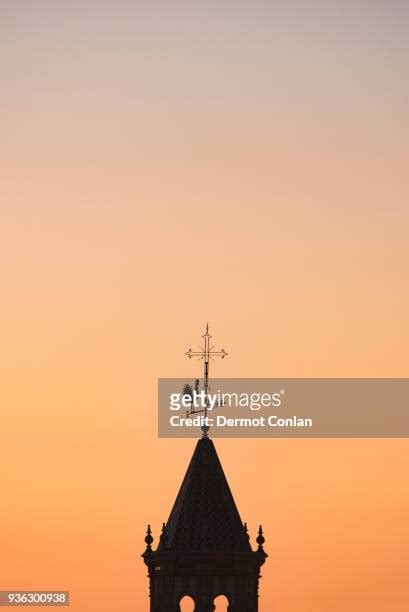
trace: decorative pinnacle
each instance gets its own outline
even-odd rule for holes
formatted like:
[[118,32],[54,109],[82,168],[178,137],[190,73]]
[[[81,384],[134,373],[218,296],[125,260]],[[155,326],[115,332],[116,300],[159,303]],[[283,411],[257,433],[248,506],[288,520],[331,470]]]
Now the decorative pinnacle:
[[263,535],[263,530],[261,525],[259,526],[258,535],[256,541],[258,545],[258,550],[263,550],[263,544],[265,543],[265,539]]
[[248,529],[247,522],[244,522],[243,526],[247,539],[250,539],[250,537],[248,533]]
[[162,531],[160,536],[160,540],[163,542],[165,542],[167,540],[166,525],[163,521],[162,526]]
[[147,528],[147,534],[145,538],[145,543],[147,544],[146,551],[150,551],[152,550],[152,546],[153,540],[152,533],[150,525],[148,525]]

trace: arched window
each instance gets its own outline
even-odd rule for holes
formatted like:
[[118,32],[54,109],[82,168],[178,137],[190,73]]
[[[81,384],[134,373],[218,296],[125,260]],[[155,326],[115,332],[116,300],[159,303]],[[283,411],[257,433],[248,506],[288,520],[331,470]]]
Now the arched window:
[[194,600],[189,596],[185,596],[180,600],[179,604],[179,608],[181,612],[194,612],[195,607]]
[[214,599],[214,610],[217,612],[227,612],[228,610],[228,600],[224,595],[220,595]]

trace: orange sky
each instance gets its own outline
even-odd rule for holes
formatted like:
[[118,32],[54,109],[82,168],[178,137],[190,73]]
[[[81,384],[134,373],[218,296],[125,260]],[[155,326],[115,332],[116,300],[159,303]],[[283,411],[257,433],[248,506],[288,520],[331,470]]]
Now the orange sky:
[[[127,612],[148,610],[147,582],[141,556],[146,523],[151,521],[156,535],[167,517],[194,446],[194,440],[158,440],[156,436],[156,377],[199,376],[199,365],[184,358],[184,351],[198,341],[207,320],[218,345],[227,349],[230,357],[214,367],[221,377],[408,376],[408,123],[407,119],[408,7],[402,2],[359,2],[356,7],[334,2],[288,3],[194,3],[77,2],[61,3],[4,0],[0,8],[1,96],[0,201],[2,316],[0,365],[2,418],[1,589],[70,589],[73,612]],[[409,608],[408,441],[395,440],[217,440],[217,448],[242,516],[253,532],[263,522],[269,559],[263,570],[260,612],[403,612]]]

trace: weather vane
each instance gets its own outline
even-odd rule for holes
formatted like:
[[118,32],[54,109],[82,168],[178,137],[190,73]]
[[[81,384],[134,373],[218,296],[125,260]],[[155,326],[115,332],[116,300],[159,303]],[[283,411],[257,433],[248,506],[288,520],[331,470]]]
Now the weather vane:
[[[188,414],[202,412],[204,412],[204,425],[201,427],[205,438],[206,436],[209,429],[207,422],[207,413],[209,405],[208,393],[209,385],[209,364],[210,360],[216,357],[220,357],[223,359],[227,356],[227,352],[223,348],[219,351],[214,350],[215,346],[210,343],[212,337],[209,333],[209,325],[206,324],[205,334],[201,337],[204,339],[204,346],[198,351],[193,351],[191,347],[185,354],[190,358],[195,357],[204,360],[204,410],[195,411],[193,406],[188,412]],[[193,395],[193,391],[189,385],[185,385],[184,392]],[[198,392],[199,381],[196,379],[195,391]]]

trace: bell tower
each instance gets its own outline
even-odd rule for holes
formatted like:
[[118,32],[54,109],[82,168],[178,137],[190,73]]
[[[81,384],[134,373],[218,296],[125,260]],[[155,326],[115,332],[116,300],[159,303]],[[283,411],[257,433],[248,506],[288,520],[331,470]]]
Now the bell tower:
[[[252,550],[246,524],[242,522],[214,445],[208,434],[209,430],[206,421],[202,428],[203,436],[199,439],[167,522],[163,523],[162,530],[156,550],[152,546],[154,539],[149,525],[145,536],[146,548],[142,556],[148,568],[150,592],[150,612],[180,612],[180,600],[187,595],[194,600],[194,612],[214,612],[214,599],[220,595],[227,597],[229,612],[258,612],[258,588],[261,568],[267,556],[263,549],[264,539],[261,525],[256,540],[258,546],[256,550]],[[215,351],[210,341],[208,324],[203,335],[204,345],[199,352],[190,350],[185,354],[190,358],[197,357],[204,362],[204,387],[205,405],[203,410],[195,410],[193,404],[188,414],[203,412],[206,419],[208,407],[209,362],[216,357],[224,358],[227,354],[225,350]]]
[[180,612],[180,599],[187,595],[195,601],[195,612],[213,612],[215,597],[225,595],[229,603],[229,612],[258,612],[258,586],[260,575],[260,568],[267,556],[263,549],[264,539],[261,526],[257,538],[258,550],[252,551],[246,524],[242,523],[234,500],[213,443],[209,437],[205,436],[198,441],[186,474],[167,522],[163,524],[162,531],[156,551],[152,548],[153,538],[149,525],[145,540],[146,549],[142,556],[147,567],[150,586],[150,612]]

